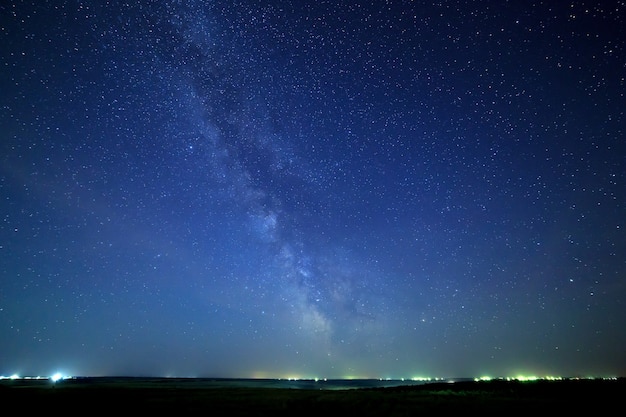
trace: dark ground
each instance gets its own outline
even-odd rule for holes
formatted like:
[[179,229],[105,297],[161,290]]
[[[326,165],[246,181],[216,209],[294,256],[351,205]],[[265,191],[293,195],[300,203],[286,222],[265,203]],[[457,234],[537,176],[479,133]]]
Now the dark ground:
[[0,400],[3,409],[14,413],[61,413],[73,415],[97,412],[134,413],[158,412],[163,413],[239,416],[246,415],[254,416],[335,413],[348,413],[355,416],[405,416],[436,412],[453,412],[458,413],[477,412],[493,414],[507,412],[576,412],[618,412],[622,409],[626,392],[626,379],[608,380],[574,380],[525,382],[507,381],[440,383],[400,387],[342,390],[324,390],[265,388],[210,388],[170,380],[96,379],[67,380],[54,384],[48,381],[0,381]]

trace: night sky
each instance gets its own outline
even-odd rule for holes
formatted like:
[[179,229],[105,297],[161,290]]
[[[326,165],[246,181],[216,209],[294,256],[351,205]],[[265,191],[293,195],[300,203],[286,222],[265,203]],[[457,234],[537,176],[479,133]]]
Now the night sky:
[[537,375],[588,376],[626,376],[626,60],[625,3],[621,1],[199,1],[33,1],[3,1],[0,12],[0,375],[47,375],[57,372],[74,375],[257,377],[449,377]]

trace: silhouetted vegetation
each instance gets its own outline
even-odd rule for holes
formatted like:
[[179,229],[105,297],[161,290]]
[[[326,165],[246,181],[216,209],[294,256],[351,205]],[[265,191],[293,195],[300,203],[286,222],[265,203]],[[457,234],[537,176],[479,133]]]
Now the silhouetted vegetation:
[[552,409],[561,412],[579,412],[583,409],[600,410],[618,405],[626,390],[626,380],[576,380],[524,382],[508,381],[437,383],[421,385],[343,390],[326,390],[241,387],[235,388],[207,388],[198,383],[185,383],[175,380],[95,379],[66,380],[56,384],[44,381],[38,382],[3,381],[0,385],[0,399],[5,410],[22,413],[77,412],[164,412],[181,413],[202,412],[207,414],[272,416],[331,412],[362,416],[394,416],[411,415],[417,412],[490,412],[497,413],[509,411],[522,412],[545,412]]

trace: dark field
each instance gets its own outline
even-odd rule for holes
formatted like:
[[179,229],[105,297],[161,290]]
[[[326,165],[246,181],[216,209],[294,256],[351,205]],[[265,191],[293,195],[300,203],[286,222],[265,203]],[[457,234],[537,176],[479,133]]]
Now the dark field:
[[509,381],[438,383],[409,386],[331,390],[208,386],[188,380],[164,379],[88,378],[62,381],[54,384],[48,381],[0,381],[0,399],[3,409],[16,413],[52,413],[81,414],[97,412],[134,413],[158,412],[163,413],[239,416],[244,415],[265,416],[296,415],[318,413],[348,413],[355,416],[405,416],[436,412],[485,412],[494,414],[504,412],[560,412],[623,412],[623,398],[626,393],[626,380],[574,380],[525,382]]

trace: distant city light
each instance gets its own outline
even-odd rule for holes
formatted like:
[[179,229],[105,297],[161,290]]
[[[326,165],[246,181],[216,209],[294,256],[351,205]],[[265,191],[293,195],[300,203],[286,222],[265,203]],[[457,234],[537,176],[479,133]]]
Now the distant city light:
[[71,379],[75,378],[58,372],[50,376],[21,376],[18,374],[13,374],[9,376],[0,375],[0,380],[48,380],[53,382],[57,382],[61,380]]
[[[525,375],[521,374],[516,376],[505,376],[493,377],[485,375],[479,377],[469,378],[476,382],[487,382],[495,380],[508,381],[518,381],[522,382],[543,380],[548,381],[590,379],[617,380],[617,376],[603,377],[591,376],[579,377],[545,376]],[[47,380],[55,383],[62,380],[76,379],[74,377],[57,372],[49,376],[22,376],[17,373],[12,374],[8,376],[4,375],[0,375],[0,380]],[[449,383],[454,383],[460,380],[453,378],[447,378],[415,376],[410,378],[402,377],[393,378],[387,377],[372,378],[381,381],[395,381],[401,383],[412,381],[413,382],[440,382],[445,381]],[[277,380],[300,381],[327,382],[328,378],[315,377],[289,376],[284,378],[276,378]],[[367,377],[347,376],[338,379],[349,380],[371,379]]]

